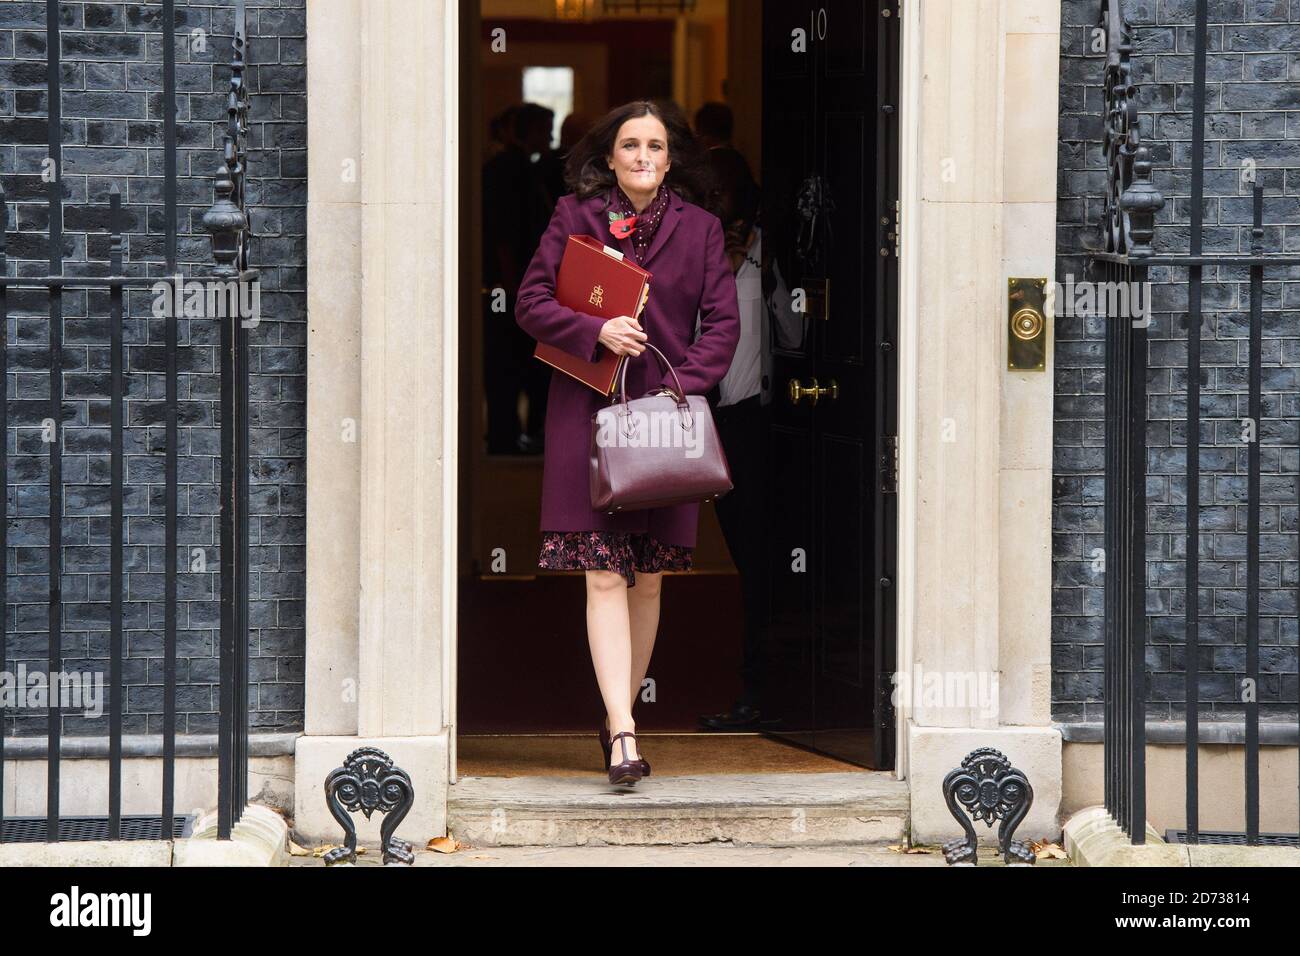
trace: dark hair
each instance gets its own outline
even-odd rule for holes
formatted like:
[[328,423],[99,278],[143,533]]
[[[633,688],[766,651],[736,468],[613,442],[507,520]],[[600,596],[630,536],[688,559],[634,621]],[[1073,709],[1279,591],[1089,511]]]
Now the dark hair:
[[697,135],[709,137],[719,143],[730,142],[733,133],[734,121],[733,112],[725,103],[710,101],[702,105],[696,113],[694,119],[694,127]]
[[748,227],[752,225],[757,217],[760,198],[758,185],[754,179],[748,163],[740,152],[730,147],[716,147],[707,151],[707,160],[712,173],[712,203],[726,228],[738,221]]
[[615,174],[607,165],[607,158],[612,155],[618,131],[629,120],[645,116],[653,116],[663,124],[668,134],[668,157],[671,164],[664,182],[687,201],[702,205],[708,202],[707,174],[699,147],[679,107],[669,102],[642,101],[634,101],[612,110],[599,120],[574,147],[567,159],[565,173],[566,183],[580,199],[587,199],[610,190],[617,182]]
[[512,118],[514,135],[519,140],[525,139],[534,128],[544,128],[548,131],[552,128],[554,120],[554,111],[546,107],[529,102],[525,102],[516,108]]
[[515,115],[518,109],[517,104],[507,107],[489,121],[489,134],[492,139],[504,143],[513,138],[514,132]]

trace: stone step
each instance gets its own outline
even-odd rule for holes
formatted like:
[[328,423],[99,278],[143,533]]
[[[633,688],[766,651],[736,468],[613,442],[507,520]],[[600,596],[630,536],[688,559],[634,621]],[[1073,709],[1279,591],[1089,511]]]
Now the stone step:
[[458,841],[474,846],[676,845],[718,842],[764,846],[821,846],[901,843],[908,829],[908,785],[885,772],[862,771],[849,773],[781,773],[742,775],[706,775],[647,778],[634,788],[612,788],[598,777],[466,777],[450,788],[447,828]]

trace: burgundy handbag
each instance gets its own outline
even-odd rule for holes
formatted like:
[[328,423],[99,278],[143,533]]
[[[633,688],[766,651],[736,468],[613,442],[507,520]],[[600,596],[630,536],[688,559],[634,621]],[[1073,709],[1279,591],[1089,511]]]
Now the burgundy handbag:
[[659,349],[646,343],[671,373],[677,388],[673,394],[653,394],[628,402],[626,395],[627,362],[623,363],[616,400],[593,414],[590,459],[590,484],[592,509],[612,513],[711,500],[734,488],[725,455],[706,397],[684,394],[676,372]]

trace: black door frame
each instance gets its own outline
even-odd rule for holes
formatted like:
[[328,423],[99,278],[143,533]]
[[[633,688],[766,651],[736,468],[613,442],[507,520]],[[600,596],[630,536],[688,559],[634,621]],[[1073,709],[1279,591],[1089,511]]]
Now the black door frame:
[[877,58],[878,126],[876,177],[877,195],[893,196],[892,224],[887,213],[881,217],[882,280],[877,285],[877,405],[879,412],[877,447],[876,540],[877,596],[875,614],[876,733],[873,745],[878,768],[893,769],[896,761],[896,723],[893,702],[893,677],[897,664],[898,624],[898,570],[899,342],[901,183],[902,16],[898,0],[880,2],[880,19],[889,21],[878,30]]

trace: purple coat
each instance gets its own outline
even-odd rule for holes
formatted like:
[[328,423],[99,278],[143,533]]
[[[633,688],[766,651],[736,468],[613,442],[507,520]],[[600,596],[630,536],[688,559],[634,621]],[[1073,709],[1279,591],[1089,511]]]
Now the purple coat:
[[[717,217],[670,192],[669,204],[641,266],[652,274],[648,302],[639,320],[649,339],[672,362],[686,394],[705,394],[717,384],[729,369],[740,336],[736,284],[724,246],[723,228]],[[552,374],[547,410],[541,520],[541,531],[599,530],[647,532],[662,543],[694,547],[697,533],[698,503],[609,515],[591,509],[589,470],[592,414],[607,401],[594,390],[561,373]],[[554,300],[556,276],[569,234],[587,234],[613,246],[615,241],[608,228],[609,196],[597,196],[583,201],[570,194],[561,198],[521,283],[516,306],[516,322],[532,337],[576,355],[598,357],[598,337],[605,320],[564,307]],[[673,379],[648,349],[628,362],[627,397],[635,398]],[[633,262],[631,239],[622,239],[618,246]],[[700,316],[700,335],[694,338],[697,312]]]

